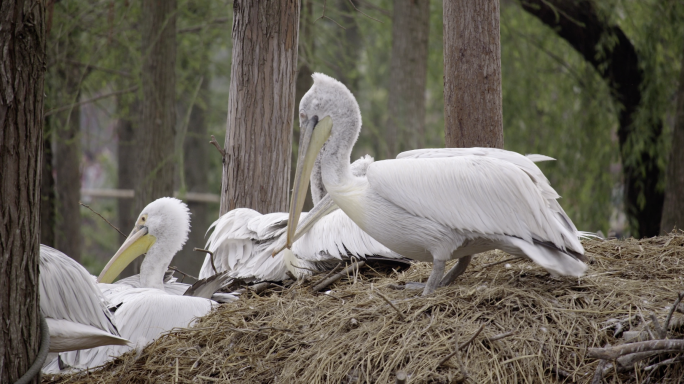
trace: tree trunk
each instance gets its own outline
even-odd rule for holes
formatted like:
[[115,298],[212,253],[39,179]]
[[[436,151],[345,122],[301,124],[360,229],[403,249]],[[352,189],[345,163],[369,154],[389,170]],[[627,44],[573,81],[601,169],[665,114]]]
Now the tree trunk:
[[[192,107],[186,137],[184,143],[184,169],[187,192],[209,193],[208,171],[209,167],[209,154],[215,154],[208,140],[207,107],[209,103],[209,91],[210,77],[205,77],[198,93],[197,99]],[[181,270],[194,276],[198,276],[205,254],[192,251],[193,247],[205,248],[205,233],[211,223],[209,205],[201,202],[188,202],[188,206],[191,213],[193,230],[189,233],[188,245],[174,258],[173,265]],[[206,73],[209,71],[205,66],[201,73]],[[188,99],[188,103],[194,101]]]
[[41,201],[40,205],[41,219],[41,230],[40,243],[55,248],[55,215],[56,211],[55,206],[55,181],[52,172],[52,135],[50,127],[54,118],[49,117],[44,119],[43,138],[43,149],[41,177]]
[[[620,104],[618,135],[623,168],[625,210],[630,220],[630,230],[634,237],[658,236],[665,194],[656,187],[661,176],[656,156],[651,156],[651,151],[655,148],[662,133],[662,120],[655,121],[648,127],[649,137],[643,138],[645,142],[641,149],[637,151],[629,146],[631,136],[639,132],[633,125],[642,98],[641,89],[643,74],[639,64],[639,58],[633,45],[621,29],[617,26],[608,24],[598,13],[592,2],[587,0],[572,1],[552,0],[527,0],[521,3],[523,9],[550,27],[588,61],[608,84],[615,101]],[[609,45],[603,44],[602,41],[612,41]],[[644,203],[640,205],[640,195]]]
[[[314,83],[312,78],[314,62],[314,49],[313,32],[312,32],[314,20],[313,13],[313,0],[303,0],[301,6],[300,28],[298,61],[299,65],[296,82],[295,103],[294,102],[296,123],[293,128],[293,142],[298,144],[300,137],[300,130],[298,118],[298,103]],[[296,172],[296,163],[299,149],[299,145],[292,152],[290,178],[293,179]],[[311,194],[311,190],[309,187],[303,207],[303,211],[308,211],[312,209],[314,204]]]
[[683,55],[678,89],[677,94],[677,102],[674,129],[672,135],[671,150],[668,163],[665,193],[660,230],[661,235],[667,234],[675,228],[684,229],[684,198],[682,197],[684,193],[684,57]]
[[445,138],[447,147],[488,147],[503,148],[504,141],[503,132],[500,38],[499,20],[500,14],[499,0],[460,0],[444,2],[444,80]]
[[390,65],[388,108],[388,119],[386,127],[386,134],[388,151],[387,158],[394,158],[400,152],[407,149],[422,148],[424,143],[425,125],[425,96],[427,77],[428,38],[429,32],[429,1],[401,0],[395,0],[394,4],[392,34],[392,51]]
[[[43,1],[1,1],[0,6],[0,91],[0,171],[2,178],[0,185],[0,255],[0,330],[0,382],[13,383],[26,372],[35,360],[39,348],[40,334],[38,289],[39,285],[40,191],[43,140],[42,135],[43,118],[44,74],[46,62],[45,5]],[[30,382],[40,383],[39,374]]]
[[173,196],[175,155],[175,126],[176,122],[175,85],[176,41],[176,0],[143,0],[142,5],[141,27],[142,31],[142,94],[140,128],[136,133],[138,160],[138,174],[135,195],[135,208],[137,214],[148,204],[159,197]]
[[[62,113],[55,119],[57,123],[55,139],[54,165],[55,173],[56,210],[55,247],[75,260],[80,262],[81,256],[81,219],[79,202],[80,198],[81,177],[80,172],[80,156],[81,152],[80,137],[80,107],[75,107],[70,110]],[[79,86],[78,72],[72,67],[64,73],[65,95],[64,100],[78,102]],[[73,45],[73,40],[67,43]]]
[[263,213],[278,211],[287,211],[290,165],[290,158],[297,64],[298,28],[300,7],[299,0],[235,0],[234,5],[233,42],[231,76],[221,202],[221,214],[238,207],[251,208]]
[[[135,190],[137,173],[136,172],[136,147],[134,138],[135,132],[135,121],[139,115],[139,101],[135,100],[128,105],[126,105],[124,96],[120,96],[117,100],[117,113],[120,114],[116,127],[118,139],[118,152],[117,156],[118,168],[117,173],[119,189],[130,189]],[[118,218],[118,226],[121,231],[125,233],[132,228],[137,217],[137,213],[134,210],[134,199],[119,198],[117,201],[118,208],[117,212]],[[137,258],[124,269],[119,277],[123,278],[139,273],[141,262],[141,258]],[[125,238],[120,238],[120,242],[124,242]],[[123,111],[129,111],[126,116]]]

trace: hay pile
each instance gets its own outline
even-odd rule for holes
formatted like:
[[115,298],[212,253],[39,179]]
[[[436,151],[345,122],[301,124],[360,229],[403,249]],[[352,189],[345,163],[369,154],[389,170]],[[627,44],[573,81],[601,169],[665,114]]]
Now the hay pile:
[[[249,291],[236,303],[222,305],[210,315],[199,320],[193,328],[176,330],[160,338],[138,355],[129,353],[94,372],[58,377],[43,377],[44,382],[75,383],[96,382],[100,383],[177,382],[200,383],[222,382],[229,383],[394,383],[397,371],[408,373],[408,383],[489,382],[514,383],[591,382],[600,360],[585,357],[588,347],[625,344],[625,336],[646,338],[657,337],[658,329],[651,318],[653,313],[661,326],[680,291],[684,290],[684,232],[677,232],[668,236],[642,240],[583,241],[592,264],[583,278],[555,278],[527,260],[504,261],[511,257],[503,252],[492,252],[477,256],[467,271],[452,287],[439,289],[432,297],[422,298],[419,290],[395,290],[390,286],[414,281],[426,281],[432,264],[418,264],[401,273],[383,274],[367,269],[334,285],[331,294],[313,294],[310,288],[321,276],[308,283],[255,294]],[[614,361],[604,365],[604,382],[680,382],[684,376],[683,362],[653,366],[678,354],[665,352],[623,367]],[[668,333],[669,338],[683,338],[684,317],[678,310],[674,314]],[[440,366],[441,362],[482,328],[481,333]],[[394,306],[389,305],[382,296],[390,300]]]

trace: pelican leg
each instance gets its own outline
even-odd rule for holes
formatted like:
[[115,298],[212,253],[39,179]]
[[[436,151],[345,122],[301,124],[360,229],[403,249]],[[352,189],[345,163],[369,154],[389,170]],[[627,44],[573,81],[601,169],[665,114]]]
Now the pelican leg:
[[429,277],[423,292],[422,296],[427,296],[433,293],[438,286],[444,274],[446,262],[445,260],[433,260],[433,269]]
[[439,285],[439,287],[443,287],[449,285],[459,276],[465,272],[470,263],[472,259],[472,255],[468,255],[470,256],[461,257],[458,261],[456,265],[444,276]]

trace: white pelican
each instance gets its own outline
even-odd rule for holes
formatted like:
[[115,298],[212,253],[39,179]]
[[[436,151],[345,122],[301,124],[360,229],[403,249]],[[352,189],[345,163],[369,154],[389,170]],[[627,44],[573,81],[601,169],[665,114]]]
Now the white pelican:
[[40,275],[39,282],[41,311],[47,322],[50,333],[50,353],[92,348],[105,345],[126,345],[129,341],[120,336],[106,302],[96,285],[93,277],[77,262],[61,252],[48,246],[40,245]]
[[[315,206],[309,214],[305,214],[299,225],[298,237],[303,236],[292,248],[292,252],[286,252],[284,257],[271,257],[275,246],[286,244],[284,235],[287,224],[288,213],[273,213],[263,215],[251,209],[239,208],[232,210],[221,217],[209,228],[215,228],[208,240],[206,248],[214,253],[214,266],[218,272],[229,271],[230,277],[256,281],[281,281],[286,279],[288,270],[297,277],[333,268],[341,261],[348,260],[352,256],[360,259],[375,260],[395,260],[400,264],[407,264],[404,258],[376,241],[360,229],[357,225],[335,206],[333,201],[327,195],[320,179],[320,166],[314,166],[312,177],[312,195]],[[360,175],[365,173],[367,166],[373,162],[373,157],[365,156],[352,163],[351,172]],[[207,255],[199,275],[201,279],[215,273],[211,263],[211,256]]]
[[[529,173],[514,163],[489,156],[473,156],[406,158],[375,162],[368,167],[366,175],[362,177],[352,175],[349,164],[351,151],[361,128],[361,117],[357,101],[345,86],[331,77],[318,73],[313,75],[314,84],[300,101],[300,119],[303,134],[290,210],[289,223],[298,223],[313,163],[320,154],[323,183],[332,199],[359,227],[388,248],[409,258],[433,263],[433,269],[422,295],[430,295],[438,285],[450,283],[454,275],[451,271],[443,281],[445,262],[494,249],[500,249],[515,255],[526,256],[553,274],[579,276],[585,271],[584,252],[575,227],[559,206],[548,202],[558,197],[541,173]],[[292,244],[296,226],[290,225],[287,230],[288,246]]]
[[149,204],[141,213],[132,232],[103,270],[98,278],[99,283],[110,284],[127,265],[140,255],[147,253],[141,267],[139,279],[142,288],[132,288],[127,286],[119,290],[113,289],[107,298],[115,308],[114,316],[121,335],[131,341],[134,346],[110,346],[60,354],[59,362],[54,362],[44,371],[49,372],[60,372],[59,365],[79,369],[96,367],[133,348],[142,348],[165,332],[178,327],[187,327],[198,317],[208,314],[217,303],[207,298],[179,295],[166,292],[163,285],[164,276],[173,257],[182,247],[187,240],[190,227],[190,218],[187,206],[179,200],[172,198],[161,198]]

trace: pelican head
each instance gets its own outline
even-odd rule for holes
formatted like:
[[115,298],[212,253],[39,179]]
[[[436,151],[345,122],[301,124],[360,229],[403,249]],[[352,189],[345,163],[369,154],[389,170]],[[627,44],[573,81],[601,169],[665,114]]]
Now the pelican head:
[[[301,145],[299,153],[289,214],[289,223],[287,233],[287,248],[291,247],[299,218],[304,202],[313,166],[319,153],[340,158],[346,158],[346,165],[349,166],[349,159],[353,145],[357,139],[361,128],[361,116],[358,104],[352,94],[344,84],[326,75],[315,72],[312,76],[314,81],[313,85],[300,101],[299,115],[301,138]],[[337,122],[334,127],[332,121]]]
[[[155,283],[147,284],[143,281],[146,277],[142,270],[144,269],[161,270],[161,277],[174,256],[183,246],[187,240],[190,227],[190,214],[186,204],[175,198],[164,197],[156,200],[146,206],[140,214],[133,229],[128,237],[102,271],[98,278],[99,283],[112,283],[125,267],[142,254],[147,254],[141,270],[141,282],[143,286],[158,285]],[[151,271],[146,275],[158,275]],[[163,278],[159,278],[160,285]]]

